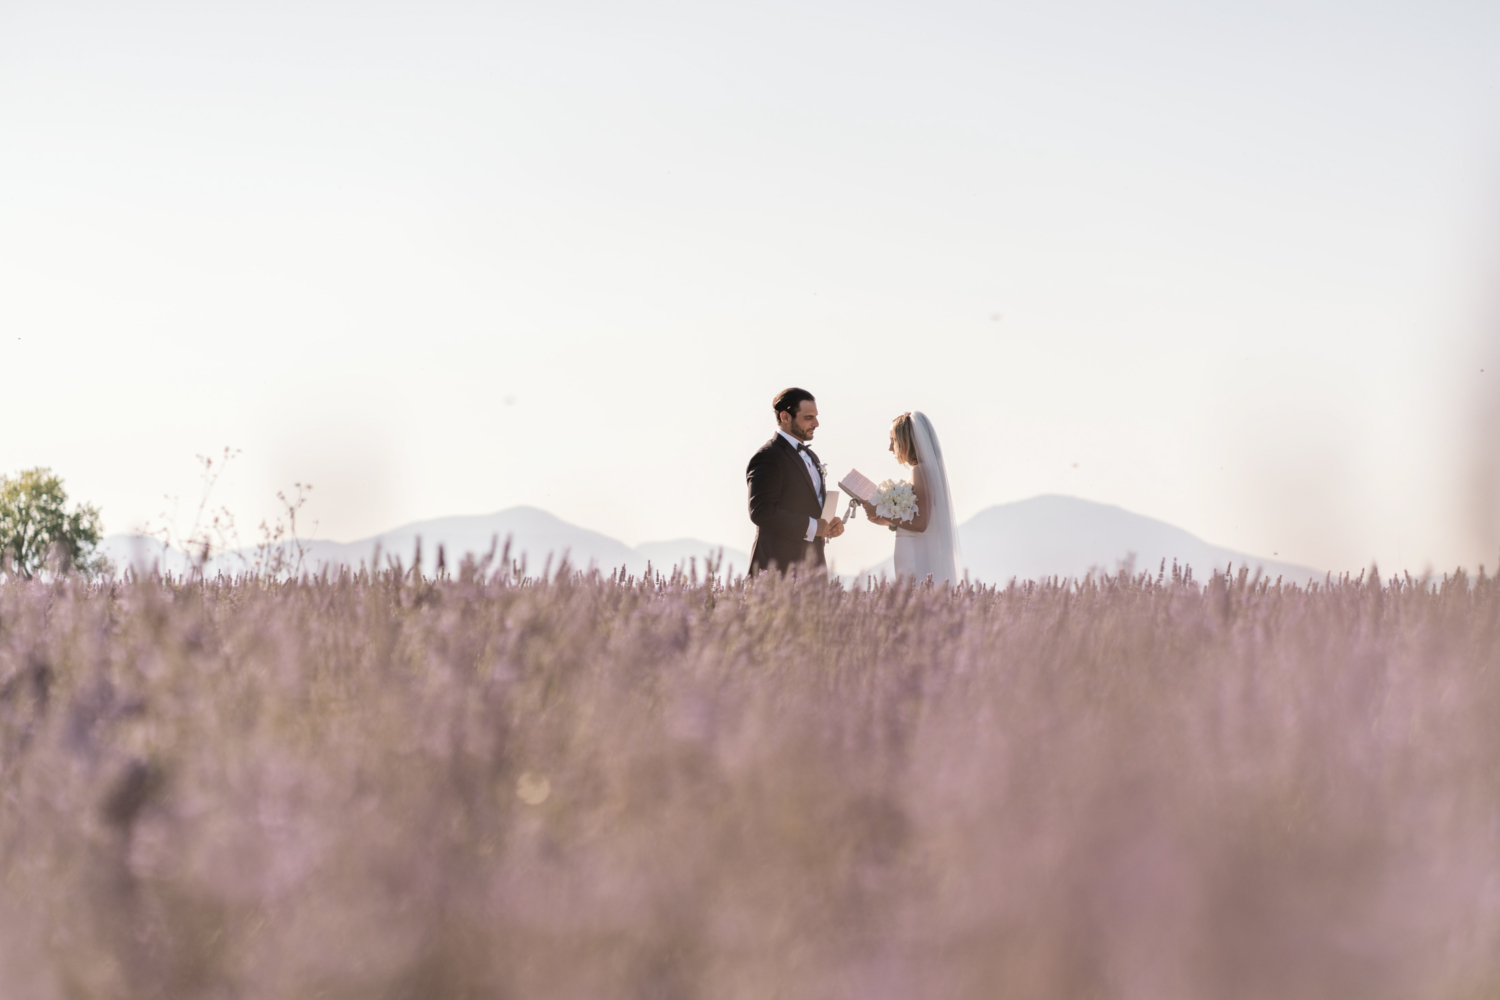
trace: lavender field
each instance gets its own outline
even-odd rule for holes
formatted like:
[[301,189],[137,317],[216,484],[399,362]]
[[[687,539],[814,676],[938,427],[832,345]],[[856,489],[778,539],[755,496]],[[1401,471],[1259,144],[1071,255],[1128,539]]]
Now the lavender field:
[[958,591],[894,586],[856,593],[822,581],[614,580],[561,573],[539,584],[473,567],[439,581],[396,572],[333,579],[0,584],[0,993],[6,998],[744,998],[1476,998],[1500,995],[1500,586],[1488,579],[1341,581],[1301,590],[1238,576],[1199,583],[1165,574]]

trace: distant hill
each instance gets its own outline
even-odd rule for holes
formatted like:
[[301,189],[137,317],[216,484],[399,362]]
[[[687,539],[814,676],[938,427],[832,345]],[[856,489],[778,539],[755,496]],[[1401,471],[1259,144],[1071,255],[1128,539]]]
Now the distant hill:
[[604,535],[563,521],[546,512],[532,507],[517,507],[487,515],[455,516],[410,523],[375,536],[348,543],[317,541],[308,544],[308,558],[319,564],[356,566],[373,561],[378,547],[382,564],[395,558],[410,566],[420,537],[424,573],[435,571],[438,546],[443,546],[450,570],[455,570],[465,554],[484,556],[497,541],[503,547],[508,537],[512,542],[512,559],[524,555],[530,572],[542,571],[551,555],[554,568],[565,552],[573,565],[581,569],[596,568],[606,572],[624,565],[632,574],[642,572],[646,561],[626,544]]
[[[1215,568],[1246,566],[1299,583],[1322,578],[1323,572],[1214,546],[1170,524],[1113,506],[1066,496],[1048,495],[988,508],[959,527],[961,559],[973,580],[1002,585],[1013,578],[1080,577],[1092,570],[1113,572],[1133,556],[1135,569],[1155,571],[1163,559],[1192,567],[1197,578],[1207,578]],[[512,559],[525,555],[529,574],[535,575],[566,553],[573,566],[609,572],[620,567],[637,576],[650,567],[668,573],[695,560],[699,573],[705,572],[708,558],[722,547],[696,539],[649,542],[633,548],[620,541],[561,520],[535,507],[517,507],[486,515],[446,517],[408,524],[375,536],[348,543],[319,540],[304,542],[306,567],[370,565],[378,554],[382,565],[397,559],[410,566],[420,536],[423,572],[434,572],[439,544],[444,548],[449,569],[456,570],[465,554],[484,555],[496,540],[512,540]],[[156,565],[181,574],[189,563],[184,555],[151,539],[117,534],[104,539],[103,550],[119,567]],[[242,571],[252,564],[254,552],[246,550],[219,557],[210,570]],[[743,573],[750,562],[747,553],[724,547],[720,572]],[[890,559],[845,580],[892,574]]]
[[[510,538],[512,559],[525,558],[529,575],[537,575],[550,562],[554,568],[565,552],[571,564],[582,569],[597,568],[606,573],[623,566],[630,573],[640,575],[649,564],[666,573],[695,559],[702,574],[708,557],[720,547],[693,539],[646,543],[636,548],[602,534],[573,525],[535,507],[517,507],[487,515],[455,516],[410,523],[352,543],[313,539],[302,543],[306,568],[371,565],[378,556],[381,566],[396,560],[410,566],[420,537],[423,572],[435,572],[438,548],[442,546],[450,571],[456,570],[465,555],[484,556],[497,541],[502,548]],[[118,568],[157,566],[180,574],[190,565],[186,556],[154,539],[124,534],[106,537],[101,548]],[[217,557],[209,571],[220,569],[230,572],[250,568],[256,555],[251,548]],[[749,562],[747,554],[725,547],[723,568],[743,572]]]
[[679,539],[668,541],[643,543],[635,547],[635,552],[651,561],[653,568],[689,567],[694,561],[699,573],[704,575],[709,560],[720,554],[722,558],[721,573],[731,570],[737,574],[743,574],[749,566],[749,555],[742,551],[693,539]]
[[[1298,584],[1324,578],[1323,571],[1216,547],[1171,524],[1114,506],[1062,495],[1045,495],[985,509],[958,528],[961,562],[974,580],[1001,585],[1013,578],[1081,577],[1093,569],[1114,572],[1132,557],[1135,571],[1156,571],[1164,558],[1169,569],[1174,560],[1180,565],[1191,566],[1197,579],[1206,579],[1215,568],[1245,567]],[[890,560],[861,572],[860,576],[891,574]]]

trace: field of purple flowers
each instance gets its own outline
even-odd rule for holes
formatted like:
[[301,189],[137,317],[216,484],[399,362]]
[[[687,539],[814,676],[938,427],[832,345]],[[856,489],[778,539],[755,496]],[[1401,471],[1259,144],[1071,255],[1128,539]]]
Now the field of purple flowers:
[[1476,998],[1500,995],[1500,588],[1493,579],[1347,580],[1304,591],[1238,576],[1195,583],[1169,574],[957,591],[904,586],[852,592],[822,581],[619,581],[561,573],[540,583],[469,567],[438,581],[393,571],[334,579],[0,583],[0,996],[20,998],[636,998],[732,1000],[859,998]]

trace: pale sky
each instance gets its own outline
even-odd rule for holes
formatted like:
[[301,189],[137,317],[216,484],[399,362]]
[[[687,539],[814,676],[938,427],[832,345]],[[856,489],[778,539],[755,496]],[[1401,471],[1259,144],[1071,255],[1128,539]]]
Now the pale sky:
[[[1500,361],[1484,344],[1500,176],[1500,5],[1489,3],[669,3],[0,3],[0,472],[48,464],[118,532],[138,528],[178,495],[184,512],[198,501],[196,455],[242,449],[213,499],[235,511],[245,543],[294,480],[315,486],[307,511],[320,536],[350,541],[411,520],[530,504],[630,543],[686,536],[749,548],[743,466],[772,430],[769,398],[791,384],[816,393],[824,423],[814,445],[832,470],[892,475],[885,428],[901,410],[926,410],[942,438],[960,520],[991,505],[1054,491],[1111,503],[1172,522],[1216,544],[1327,569],[1448,567],[1497,560],[1469,513],[1474,419]],[[847,571],[885,557],[890,535],[860,523],[830,551]]]

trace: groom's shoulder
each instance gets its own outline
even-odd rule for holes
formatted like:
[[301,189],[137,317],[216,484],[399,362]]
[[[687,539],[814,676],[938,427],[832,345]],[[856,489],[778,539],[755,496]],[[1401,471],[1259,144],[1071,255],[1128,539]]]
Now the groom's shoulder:
[[752,456],[751,461],[753,463],[775,453],[780,439],[779,435],[773,435],[770,439],[763,444]]
[[757,453],[768,452],[776,448],[782,439],[779,435],[774,435],[760,446]]

